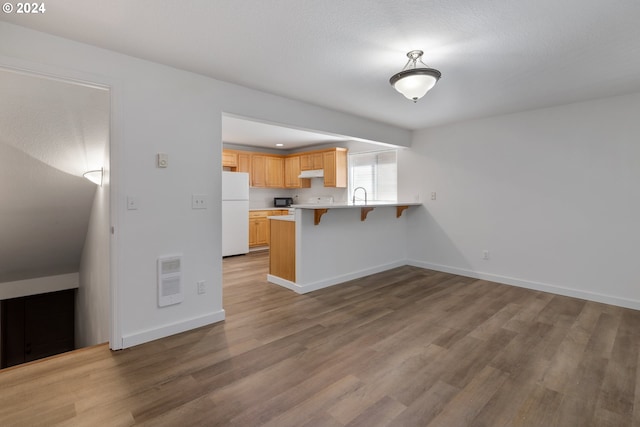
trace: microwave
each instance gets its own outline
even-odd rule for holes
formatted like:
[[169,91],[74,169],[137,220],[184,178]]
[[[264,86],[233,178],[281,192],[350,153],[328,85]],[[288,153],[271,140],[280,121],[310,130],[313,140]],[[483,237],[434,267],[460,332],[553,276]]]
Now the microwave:
[[292,205],[294,200],[290,197],[275,197],[274,200],[274,207],[288,207]]

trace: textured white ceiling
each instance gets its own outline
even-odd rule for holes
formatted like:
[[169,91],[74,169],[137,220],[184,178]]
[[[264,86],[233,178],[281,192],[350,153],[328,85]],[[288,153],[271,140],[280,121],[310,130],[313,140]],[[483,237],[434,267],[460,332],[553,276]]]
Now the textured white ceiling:
[[108,91],[82,85],[0,69],[0,143],[11,145],[43,163],[70,174],[80,176],[88,170],[97,169],[103,166],[104,151],[109,139],[109,112],[110,100]]
[[[247,86],[412,129],[427,127],[432,125],[590,99],[640,90],[640,2],[636,0],[540,0],[536,1],[454,0],[269,0],[192,0],[185,2],[166,0],[69,0],[47,4],[45,16],[0,15],[2,20]],[[424,49],[426,63],[442,72],[443,78],[426,97],[414,105],[390,88],[388,78],[403,67],[407,50]]]

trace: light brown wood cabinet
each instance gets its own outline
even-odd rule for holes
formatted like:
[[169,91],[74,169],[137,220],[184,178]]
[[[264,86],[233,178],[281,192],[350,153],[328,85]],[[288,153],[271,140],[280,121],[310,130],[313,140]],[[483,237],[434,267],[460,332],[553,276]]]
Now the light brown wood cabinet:
[[266,156],[262,155],[251,155],[251,162],[250,185],[253,187],[266,187]]
[[347,148],[333,148],[284,156],[275,154],[257,153],[223,149],[223,169],[239,172],[246,172],[250,174],[250,186],[260,188],[311,188],[310,179],[302,179],[298,178],[300,171],[324,169],[324,187],[330,187],[347,188]]
[[257,154],[253,154],[251,157],[251,181],[250,185],[253,187],[266,188],[285,188],[284,181],[284,158],[279,156]]
[[266,187],[271,188],[284,188],[284,157],[266,156],[266,165],[265,169],[266,175]]
[[288,215],[288,210],[258,210],[258,211],[249,211],[249,247],[266,246],[270,245],[269,221],[267,217],[269,216]]
[[250,173],[250,162],[251,154],[248,152],[238,151],[226,149],[223,149],[222,154],[222,165],[224,170],[236,172],[243,172]]
[[313,153],[311,156],[312,169],[315,170],[319,169],[323,169],[324,165],[323,157],[322,153]]
[[311,164],[311,158],[309,154],[302,154],[298,157],[300,157],[300,169],[303,170],[310,170],[312,169]]
[[323,152],[324,178],[324,186],[329,187],[346,188],[347,184],[347,150],[343,148],[337,148],[334,150]]
[[273,237],[270,247],[269,260],[269,273],[290,281],[295,282],[296,278],[295,273],[295,223],[290,221],[271,220],[270,223],[270,231]]
[[229,150],[223,150],[222,153],[222,165],[223,167],[236,168],[238,165],[238,156],[236,152]]
[[299,176],[301,171],[301,167],[300,165],[302,156],[294,155],[285,158],[284,162],[285,184],[285,188],[310,188],[310,179],[300,179]]
[[237,157],[237,172],[243,172],[250,173],[251,171],[251,155],[248,153],[238,152]]
[[249,211],[249,247],[262,246],[268,245],[269,241],[269,226],[267,217],[271,211]]
[[314,170],[323,169],[323,156],[322,152],[314,152],[312,153],[303,153],[300,155],[301,161],[301,170]]
[[254,218],[254,222],[253,245],[250,237],[250,246],[258,246],[269,245],[269,237],[268,218]]

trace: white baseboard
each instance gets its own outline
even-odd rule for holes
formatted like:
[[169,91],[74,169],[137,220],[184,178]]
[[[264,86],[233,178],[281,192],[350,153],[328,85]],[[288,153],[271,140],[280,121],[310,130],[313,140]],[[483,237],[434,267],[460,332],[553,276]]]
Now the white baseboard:
[[407,264],[412,266],[439,271],[484,280],[540,291],[592,301],[638,310],[640,310],[640,301],[627,299],[609,295],[575,289],[544,283],[510,277],[488,273],[481,272],[444,265],[415,260],[408,260]]
[[301,292],[302,287],[294,282],[290,281],[274,275],[268,274],[267,277],[267,281],[278,285],[294,291],[300,294],[305,292]]
[[[266,276],[268,281],[292,290],[299,294],[303,294],[395,268],[406,265],[438,271],[530,289],[628,308],[640,311],[640,301],[592,292],[568,288],[560,286],[477,271],[444,265],[415,260],[399,260],[387,264],[325,279],[320,281],[302,285],[271,275]],[[126,348],[221,321],[225,319],[225,310],[220,310],[209,314],[156,328],[127,335],[122,338],[122,348]]]
[[215,312],[202,316],[166,325],[160,327],[123,336],[122,341],[122,348],[126,348],[130,347],[186,331],[221,321],[225,319],[225,310],[220,310]]
[[303,294],[339,284],[352,280],[378,273],[402,266],[407,264],[405,260],[398,260],[393,262],[378,266],[357,271],[306,284],[299,284],[280,278],[276,276],[268,275],[267,280],[272,283],[274,283],[292,290],[300,294]]

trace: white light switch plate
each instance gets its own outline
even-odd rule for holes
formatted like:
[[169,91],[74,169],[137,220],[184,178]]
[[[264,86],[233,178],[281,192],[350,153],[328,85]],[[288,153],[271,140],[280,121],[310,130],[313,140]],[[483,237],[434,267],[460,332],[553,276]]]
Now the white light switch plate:
[[192,209],[206,209],[207,207],[206,200],[206,196],[204,195],[199,195],[193,194],[192,197]]
[[127,210],[137,210],[138,208],[138,198],[135,196],[127,196]]

